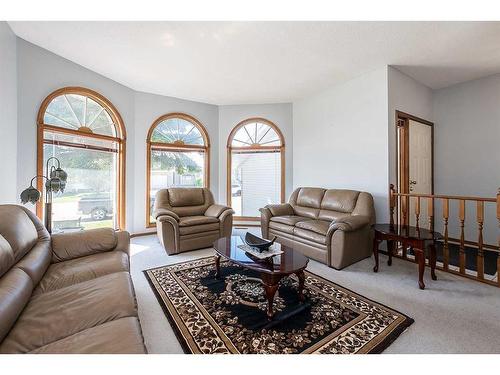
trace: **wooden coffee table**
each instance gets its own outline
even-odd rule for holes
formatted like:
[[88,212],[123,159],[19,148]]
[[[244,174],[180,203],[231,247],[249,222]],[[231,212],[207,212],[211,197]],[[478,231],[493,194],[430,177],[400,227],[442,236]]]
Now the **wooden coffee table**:
[[391,224],[375,224],[373,227],[374,231],[373,250],[375,261],[374,272],[378,272],[379,267],[378,246],[381,241],[386,240],[387,244],[389,258],[388,265],[391,266],[392,262],[392,255],[394,251],[394,244],[399,241],[404,247],[408,247],[414,251],[416,260],[418,264],[419,276],[419,285],[420,289],[425,289],[423,278],[425,267],[425,252],[428,247],[430,251],[429,262],[431,269],[431,279],[436,280],[437,278],[435,273],[436,261],[436,252],[435,241],[439,240],[443,237],[440,233],[427,230],[427,229],[409,226],[403,226]]
[[220,265],[220,259],[222,257],[246,269],[254,270],[258,273],[263,284],[268,305],[267,310],[267,316],[270,321],[274,316],[273,307],[273,303],[274,297],[279,285],[279,281],[284,277],[294,274],[298,277],[299,283],[298,297],[302,303],[304,299],[303,291],[305,279],[304,270],[307,266],[309,259],[293,248],[278,244],[284,252],[280,255],[275,256],[266,260],[260,260],[242,250],[237,246],[244,244],[244,241],[239,235],[222,238],[214,242],[216,271],[216,278],[221,278]]

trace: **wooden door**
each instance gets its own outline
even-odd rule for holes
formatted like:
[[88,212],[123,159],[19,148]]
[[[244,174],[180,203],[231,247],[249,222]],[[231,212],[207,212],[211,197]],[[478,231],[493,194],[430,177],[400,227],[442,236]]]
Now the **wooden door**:
[[[405,113],[396,111],[397,121],[398,169],[398,184],[397,191],[402,193],[419,194],[433,194],[433,123]],[[416,197],[409,198],[409,205],[407,208],[404,201],[400,201],[398,216],[401,224],[419,225],[421,227],[427,227],[429,214],[427,211],[427,199],[421,198],[419,202]],[[419,215],[417,220],[416,211]],[[402,212],[406,210],[406,215]]]
[[[408,178],[409,192],[413,194],[432,194],[432,127],[410,119],[409,124],[408,146],[409,146],[409,165]],[[428,217],[427,206],[427,200],[421,199],[419,208],[416,210],[418,202],[416,198],[410,199],[410,225],[414,226],[417,225],[422,226],[422,221],[417,222],[417,217],[414,213],[419,213],[419,219],[423,218],[426,222]]]

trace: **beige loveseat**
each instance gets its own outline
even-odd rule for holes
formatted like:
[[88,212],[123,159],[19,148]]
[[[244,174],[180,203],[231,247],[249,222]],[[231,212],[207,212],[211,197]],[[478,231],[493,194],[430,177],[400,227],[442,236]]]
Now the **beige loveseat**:
[[222,237],[231,235],[234,211],[230,207],[214,204],[214,197],[208,188],[170,188],[157,191],[154,207],[154,216],[156,220],[158,238],[169,255],[191,250],[211,247],[214,241]]
[[372,194],[357,191],[303,187],[295,190],[289,199],[289,203],[267,206],[261,210],[261,225],[262,233],[265,238],[277,237],[277,241],[300,251],[308,257],[324,263],[333,268],[340,269],[371,255],[372,243],[373,236],[371,226],[375,221],[375,214]]
[[98,229],[50,236],[36,216],[24,207],[13,205],[0,205],[0,353],[146,353],[138,317],[135,295],[129,271],[129,234],[108,229]]

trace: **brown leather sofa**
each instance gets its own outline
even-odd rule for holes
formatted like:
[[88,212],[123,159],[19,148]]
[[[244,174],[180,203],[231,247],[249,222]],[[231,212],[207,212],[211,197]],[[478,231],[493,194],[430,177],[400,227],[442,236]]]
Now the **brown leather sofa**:
[[146,353],[138,316],[134,290],[129,272],[129,234],[108,229],[98,229],[50,236],[36,216],[24,207],[13,205],[0,205],[0,353]]
[[211,247],[214,241],[222,237],[229,236],[232,230],[233,216],[234,212],[230,207],[214,204],[214,197],[208,188],[170,188],[157,191],[154,207],[154,214],[157,224],[157,233],[160,241],[169,255],[191,250]]
[[333,268],[341,269],[371,255],[373,233],[370,226],[375,223],[375,214],[372,194],[357,191],[303,187],[295,190],[289,199],[289,203],[274,205],[269,205],[261,209],[261,225],[262,233],[265,238],[277,237],[277,241],[300,251],[308,257],[324,263]]

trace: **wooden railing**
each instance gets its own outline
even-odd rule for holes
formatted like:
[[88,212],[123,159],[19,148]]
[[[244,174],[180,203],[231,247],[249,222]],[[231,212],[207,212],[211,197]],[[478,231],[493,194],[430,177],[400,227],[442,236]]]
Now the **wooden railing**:
[[[411,225],[439,232],[443,235],[442,248],[442,262],[439,262],[437,267],[444,271],[456,274],[500,287],[500,236],[498,236],[497,244],[485,244],[483,232],[485,221],[485,204],[496,204],[496,216],[497,222],[493,225],[500,228],[500,188],[495,197],[490,198],[480,197],[443,195],[413,194],[397,193],[391,183],[389,190],[390,224]],[[477,240],[472,241],[465,238],[466,208],[467,201],[475,205],[475,220],[477,228]],[[485,278],[484,257],[486,251],[497,253],[496,266],[496,278]],[[450,207],[456,203],[459,238],[449,237]],[[466,252],[476,248],[476,272],[470,272],[466,266]],[[457,268],[450,265],[450,248],[452,244],[458,246],[459,257]],[[441,222],[434,218],[436,203],[441,203]],[[408,260],[407,249],[401,248],[401,254],[394,255]],[[422,217],[422,203],[426,205],[427,217]],[[410,203],[414,203],[412,211]]]

